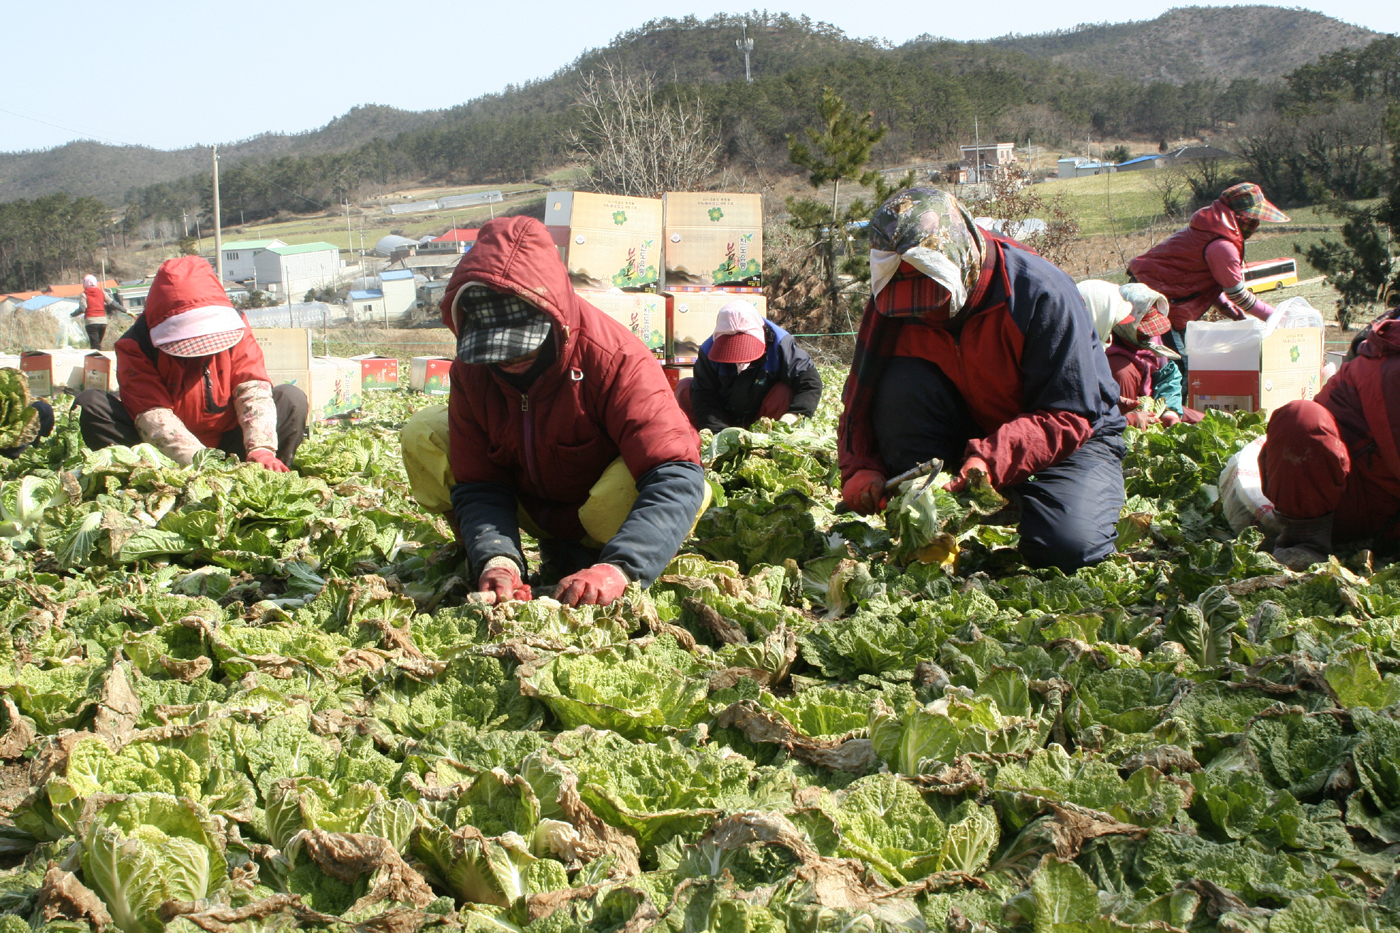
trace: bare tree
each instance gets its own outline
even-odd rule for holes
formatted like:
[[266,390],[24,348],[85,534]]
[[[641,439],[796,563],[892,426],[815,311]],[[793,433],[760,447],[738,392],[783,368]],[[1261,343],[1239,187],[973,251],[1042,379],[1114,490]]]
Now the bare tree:
[[581,116],[581,129],[569,133],[567,140],[579,159],[592,165],[590,184],[595,190],[632,196],[658,197],[667,191],[696,190],[715,170],[719,143],[707,120],[699,97],[670,101],[661,100],[653,74],[628,70],[611,62],[604,62],[601,69],[585,76],[575,101]]

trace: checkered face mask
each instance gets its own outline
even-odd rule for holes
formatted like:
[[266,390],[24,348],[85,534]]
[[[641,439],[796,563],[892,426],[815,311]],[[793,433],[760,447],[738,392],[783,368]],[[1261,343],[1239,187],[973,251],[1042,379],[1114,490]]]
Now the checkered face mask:
[[501,292],[479,285],[470,285],[463,288],[457,299],[461,322],[457,353],[458,359],[469,364],[500,363],[526,356],[541,347],[551,334],[551,323],[544,313],[516,295]]

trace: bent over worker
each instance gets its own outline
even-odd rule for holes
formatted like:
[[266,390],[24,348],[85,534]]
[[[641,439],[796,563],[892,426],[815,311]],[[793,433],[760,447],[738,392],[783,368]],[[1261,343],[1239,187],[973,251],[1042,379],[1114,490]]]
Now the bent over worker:
[[1395,537],[1400,529],[1400,319],[1380,322],[1359,347],[1358,356],[1345,362],[1312,400],[1292,401],[1273,413],[1259,458],[1264,492],[1286,524],[1273,552],[1276,559],[1297,571],[1327,559],[1335,544],[1377,537]]
[[[1197,320],[1214,307],[1233,319],[1243,320],[1245,313],[1265,321],[1275,309],[1246,289],[1243,270],[1244,244],[1262,222],[1285,223],[1291,219],[1268,200],[1257,184],[1241,183],[1226,189],[1215,202],[1195,212],[1186,227],[1127,263],[1130,278],[1163,294],[1170,302],[1168,342],[1177,353],[1185,353],[1185,331],[1188,323]],[[1180,365],[1184,372],[1189,366],[1189,359]]]
[[1020,550],[1029,564],[1070,570],[1102,560],[1115,550],[1117,521],[1124,498],[1122,470],[1124,419],[1118,408],[1119,394],[1084,302],[1066,273],[1012,241],[978,229],[953,196],[939,189],[917,188],[898,192],[870,220],[872,296],[863,316],[837,432],[844,501],[855,511],[869,513],[885,507],[885,479],[936,456],[957,476],[949,488],[962,489],[973,468],[986,472],[993,486],[1020,504]]
[[519,217],[490,221],[455,270],[441,304],[443,320],[459,338],[448,404],[424,409],[402,431],[404,461],[416,498],[425,508],[443,513],[462,539],[478,588],[499,600],[531,598],[520,534],[522,527],[540,541],[543,582],[559,581],[558,599],[567,605],[612,603],[633,580],[646,587],[664,570],[693,526],[709,492],[699,460],[699,437],[683,415],[654,356],[634,335],[576,294],[546,228],[537,220]]
[[148,442],[175,461],[188,466],[201,449],[216,448],[282,473],[288,470],[305,431],[309,404],[303,391],[292,385],[271,386],[263,355],[244,316],[233,308],[208,261],[194,255],[165,261],[155,277],[143,313],[116,344],[117,372],[120,394],[95,389],[82,392],[73,403],[81,407],[80,426],[84,441],[91,449]]
[[782,328],[763,317],[752,302],[737,298],[720,309],[714,334],[700,346],[693,377],[679,380],[674,395],[696,429],[718,431],[731,426],[746,428],[762,416],[793,424],[801,417],[813,415],[819,405],[823,386],[821,377],[809,354]]

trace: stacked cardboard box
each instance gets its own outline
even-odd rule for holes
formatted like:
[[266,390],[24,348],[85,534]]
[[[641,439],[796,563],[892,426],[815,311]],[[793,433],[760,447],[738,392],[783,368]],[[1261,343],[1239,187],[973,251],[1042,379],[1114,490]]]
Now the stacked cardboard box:
[[1187,360],[1189,368],[1189,406],[1201,410],[1212,408],[1229,411],[1261,411],[1268,414],[1291,401],[1314,398],[1321,385],[1324,334],[1321,328],[1277,329],[1265,336],[1257,323],[1245,321],[1220,323],[1192,322],[1187,327]]
[[254,338],[263,350],[266,369],[273,385],[286,384],[296,385],[306,393],[309,405],[308,420],[324,420],[344,415],[359,409],[363,405],[362,369],[360,361],[333,357],[313,357],[311,351],[311,330],[300,328],[253,328]]
[[[27,351],[18,357],[18,367],[29,379],[31,395],[37,398],[49,398],[66,390],[75,394],[89,387],[97,387],[116,390],[115,355],[112,351],[103,352],[69,349]],[[109,378],[105,383],[95,382],[90,386],[86,383],[89,369],[105,369]],[[98,358],[88,363],[89,355]]]
[[758,194],[738,194],[719,192],[666,193],[664,224],[665,252],[665,282],[668,290],[678,286],[711,288],[728,287],[757,287],[761,285],[763,254],[762,197]]
[[554,191],[547,194],[545,224],[560,252],[575,288],[605,291],[614,287],[639,289],[657,286],[661,265],[663,202],[659,199],[638,198],[581,192]]
[[738,295],[722,291],[666,294],[666,302],[668,329],[666,356],[668,364],[675,366],[693,366],[698,356],[699,347],[713,334],[719,310],[738,297],[750,301],[765,318],[767,309],[765,296],[752,294]]
[[643,293],[580,291],[579,296],[611,318],[619,322],[636,336],[659,358],[664,356],[666,336],[666,302],[663,296],[653,293]]

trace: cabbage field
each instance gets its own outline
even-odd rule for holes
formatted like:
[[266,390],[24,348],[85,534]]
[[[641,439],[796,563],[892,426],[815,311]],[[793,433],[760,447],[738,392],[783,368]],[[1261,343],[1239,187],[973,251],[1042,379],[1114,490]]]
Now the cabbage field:
[[1226,458],[1263,430],[1258,416],[1211,415],[1200,425],[1130,432],[1119,555],[1072,576],[1023,566],[1013,530],[982,521],[1001,504],[985,489],[968,499],[916,479],[883,520],[838,515],[832,391],[816,419],[705,437],[716,501],[665,576],[607,608],[564,609],[548,598],[490,608],[475,600],[448,526],[409,497],[396,432],[422,398],[378,393],[359,423],[318,429],[289,475],[209,456],[186,470],[146,446],[86,452],[66,411],[55,436],[4,467],[0,493],[0,930],[220,933],[300,927],[387,933],[426,931],[936,931],[940,933],[1347,933],[1400,927],[1400,573],[1364,552],[1293,574],[1258,551],[1259,531],[1233,535],[1220,516],[1216,482]]

